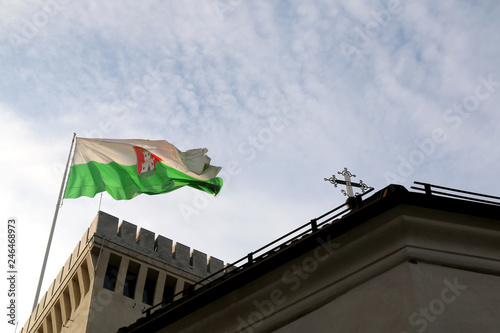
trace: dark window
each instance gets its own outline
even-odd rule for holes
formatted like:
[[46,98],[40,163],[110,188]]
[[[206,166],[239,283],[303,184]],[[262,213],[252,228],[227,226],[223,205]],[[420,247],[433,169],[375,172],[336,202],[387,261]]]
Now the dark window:
[[77,274],[76,273],[71,282],[73,287],[73,293],[75,305],[75,309],[79,306],[81,298],[80,288]]
[[60,303],[60,301],[56,301],[58,302],[55,304],[53,313],[55,318],[55,324],[56,328],[55,331],[59,333],[61,331],[62,327],[62,313]]
[[130,261],[128,267],[125,282],[124,284],[123,295],[132,298],[134,298],[138,275],[140,268],[140,264],[136,263],[137,262]]
[[86,295],[90,288],[90,277],[88,268],[87,263],[88,262],[84,261],[81,266],[82,275],[83,281],[83,294]]
[[104,280],[103,288],[113,291],[115,291],[115,288],[119,269],[121,261],[121,257],[112,253],[111,252],[109,259],[108,264],[105,275]]
[[63,293],[64,307],[67,318],[63,318],[63,323],[65,323],[69,320],[72,310],[71,312],[71,307],[70,296],[69,287],[66,287],[66,288]]
[[153,305],[154,299],[154,295],[158,278],[159,272],[153,269],[149,268],[148,267],[143,293],[143,298],[142,302],[146,304]]
[[183,294],[184,296],[188,294],[188,293],[193,290],[190,289],[194,286],[192,285],[194,284],[187,282],[184,283]]
[[46,319],[47,327],[47,332],[45,333],[52,333],[53,331],[51,314],[49,313]]
[[173,299],[174,294],[176,289],[177,279],[174,277],[167,275],[164,288],[163,291],[162,299],[162,303],[165,305],[171,302]]

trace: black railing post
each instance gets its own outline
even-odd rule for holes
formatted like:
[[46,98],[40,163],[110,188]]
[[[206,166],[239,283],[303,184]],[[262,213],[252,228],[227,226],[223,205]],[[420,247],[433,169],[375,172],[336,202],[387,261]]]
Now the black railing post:
[[356,195],[358,196],[355,196],[356,200],[356,204],[357,208],[361,208],[363,205],[363,201],[361,196],[360,195]]
[[249,253],[247,257],[248,261],[248,262],[251,266],[253,263],[253,253]]
[[427,183],[428,184],[424,184],[424,187],[426,195],[432,195],[431,185]]
[[312,232],[314,232],[318,230],[317,224],[317,220],[316,219],[312,219],[310,223],[311,223],[311,228]]

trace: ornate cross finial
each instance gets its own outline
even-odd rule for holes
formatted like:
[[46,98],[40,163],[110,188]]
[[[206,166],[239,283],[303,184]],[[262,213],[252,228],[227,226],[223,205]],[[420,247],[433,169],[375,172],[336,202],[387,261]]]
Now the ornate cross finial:
[[339,184],[346,185],[347,190],[341,189],[342,193],[349,198],[352,198],[360,194],[358,193],[353,193],[352,187],[359,187],[363,193],[370,189],[361,179],[359,183],[351,183],[351,177],[355,177],[357,176],[348,171],[346,166],[343,171],[337,173],[344,176],[344,180],[340,180],[336,179],[335,175],[333,175],[328,179],[324,178],[325,181],[328,181],[336,187]]

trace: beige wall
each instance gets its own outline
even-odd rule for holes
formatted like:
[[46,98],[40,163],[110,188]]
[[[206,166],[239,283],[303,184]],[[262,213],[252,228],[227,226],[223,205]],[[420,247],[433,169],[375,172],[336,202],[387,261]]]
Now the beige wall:
[[418,332],[438,333],[449,332],[500,332],[500,277],[422,263],[415,264],[405,263],[361,285],[314,311],[275,331],[277,333],[304,332],[385,332],[403,333]]

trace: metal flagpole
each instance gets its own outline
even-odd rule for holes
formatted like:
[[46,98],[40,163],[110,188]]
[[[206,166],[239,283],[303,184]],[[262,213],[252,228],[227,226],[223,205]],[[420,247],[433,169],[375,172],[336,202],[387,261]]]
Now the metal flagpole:
[[63,195],[65,188],[65,184],[68,172],[71,156],[73,149],[76,136],[76,133],[74,133],[69,154],[68,157],[65,169],[58,199],[55,211],[51,228],[47,245],[44,260],[43,262],[36,294],[34,300],[33,307],[32,311],[34,311],[38,302],[41,287],[47,262],[51,244],[57,218]]
[[101,191],[100,197],[98,209],[98,213],[99,212],[101,208],[102,198],[102,193]]

